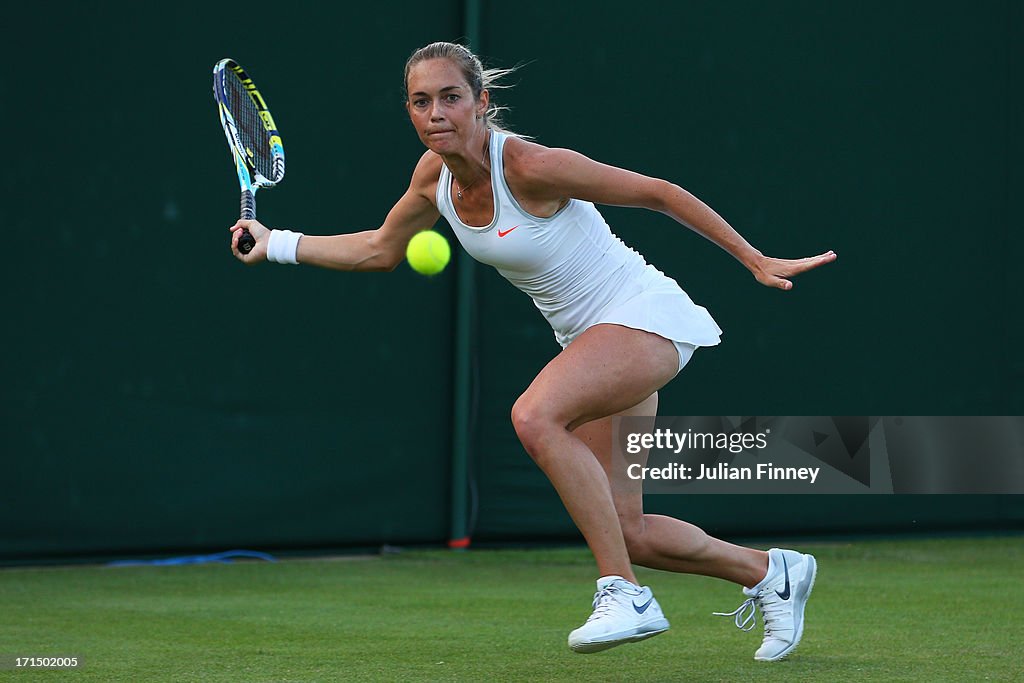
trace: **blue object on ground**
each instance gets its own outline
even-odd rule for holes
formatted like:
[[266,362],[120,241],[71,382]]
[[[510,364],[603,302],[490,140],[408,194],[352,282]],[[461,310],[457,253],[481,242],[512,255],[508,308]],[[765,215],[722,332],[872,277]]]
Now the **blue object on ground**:
[[212,563],[232,563],[234,559],[240,558],[265,560],[271,562],[277,562],[273,556],[262,552],[246,550],[230,550],[214,554],[187,556],[149,560],[126,560],[109,562],[107,566],[167,566]]

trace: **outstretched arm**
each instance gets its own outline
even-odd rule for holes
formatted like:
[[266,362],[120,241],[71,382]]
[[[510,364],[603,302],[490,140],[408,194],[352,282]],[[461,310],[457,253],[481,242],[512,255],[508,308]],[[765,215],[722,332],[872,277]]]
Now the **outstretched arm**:
[[664,213],[714,242],[741,262],[763,285],[788,290],[792,288],[791,277],[835,260],[837,255],[831,251],[809,258],[789,260],[766,257],[749,243],[719,215],[702,201],[681,187],[666,181],[597,162],[571,150],[549,148],[518,140],[507,165],[517,176],[522,187],[535,198],[556,200],[574,198],[609,205],[646,208]]
[[[330,236],[303,235],[298,243],[297,258],[299,263],[339,270],[356,271],[392,271],[402,260],[409,241],[418,231],[431,227],[440,215],[433,203],[432,190],[436,183],[441,163],[429,152],[420,159],[409,187],[388,214],[383,224],[378,229]],[[249,265],[266,260],[270,230],[256,221],[240,220],[229,229],[233,232],[231,247],[236,257]],[[246,255],[238,251],[238,241],[243,228],[248,228],[256,240],[256,246]]]
[[752,246],[726,221],[702,201],[681,187],[664,181],[652,179],[653,202],[647,207],[662,212],[713,241],[740,261],[761,284],[785,290],[791,289],[794,285],[789,278],[835,260],[838,256],[832,251],[802,259],[779,259],[766,256]]

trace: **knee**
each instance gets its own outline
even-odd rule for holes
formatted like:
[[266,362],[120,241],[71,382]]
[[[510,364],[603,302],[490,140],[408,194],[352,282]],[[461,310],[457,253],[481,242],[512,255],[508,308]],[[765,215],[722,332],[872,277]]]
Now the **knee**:
[[517,400],[512,409],[511,416],[512,423],[518,438],[529,454],[540,464],[538,458],[542,450],[542,445],[549,431],[557,426],[551,418],[533,401],[529,395],[524,394]]

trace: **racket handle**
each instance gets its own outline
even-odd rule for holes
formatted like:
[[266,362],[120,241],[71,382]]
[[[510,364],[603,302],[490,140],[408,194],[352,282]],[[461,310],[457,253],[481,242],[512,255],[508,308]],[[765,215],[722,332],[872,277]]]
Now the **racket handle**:
[[[243,190],[241,197],[241,219],[246,220],[251,220],[255,219],[255,203],[254,194],[248,190]],[[256,241],[247,229],[244,229],[238,243],[238,250],[243,254],[247,254],[254,248]]]

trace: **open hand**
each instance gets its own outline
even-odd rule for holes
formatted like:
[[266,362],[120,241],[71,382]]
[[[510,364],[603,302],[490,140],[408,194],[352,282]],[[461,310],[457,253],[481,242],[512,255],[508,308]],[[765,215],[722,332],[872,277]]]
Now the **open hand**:
[[792,281],[788,279],[794,276],[826,264],[836,260],[837,254],[831,250],[826,253],[811,257],[800,259],[779,259],[762,256],[751,269],[757,281],[766,286],[787,290],[792,289],[793,285]]

